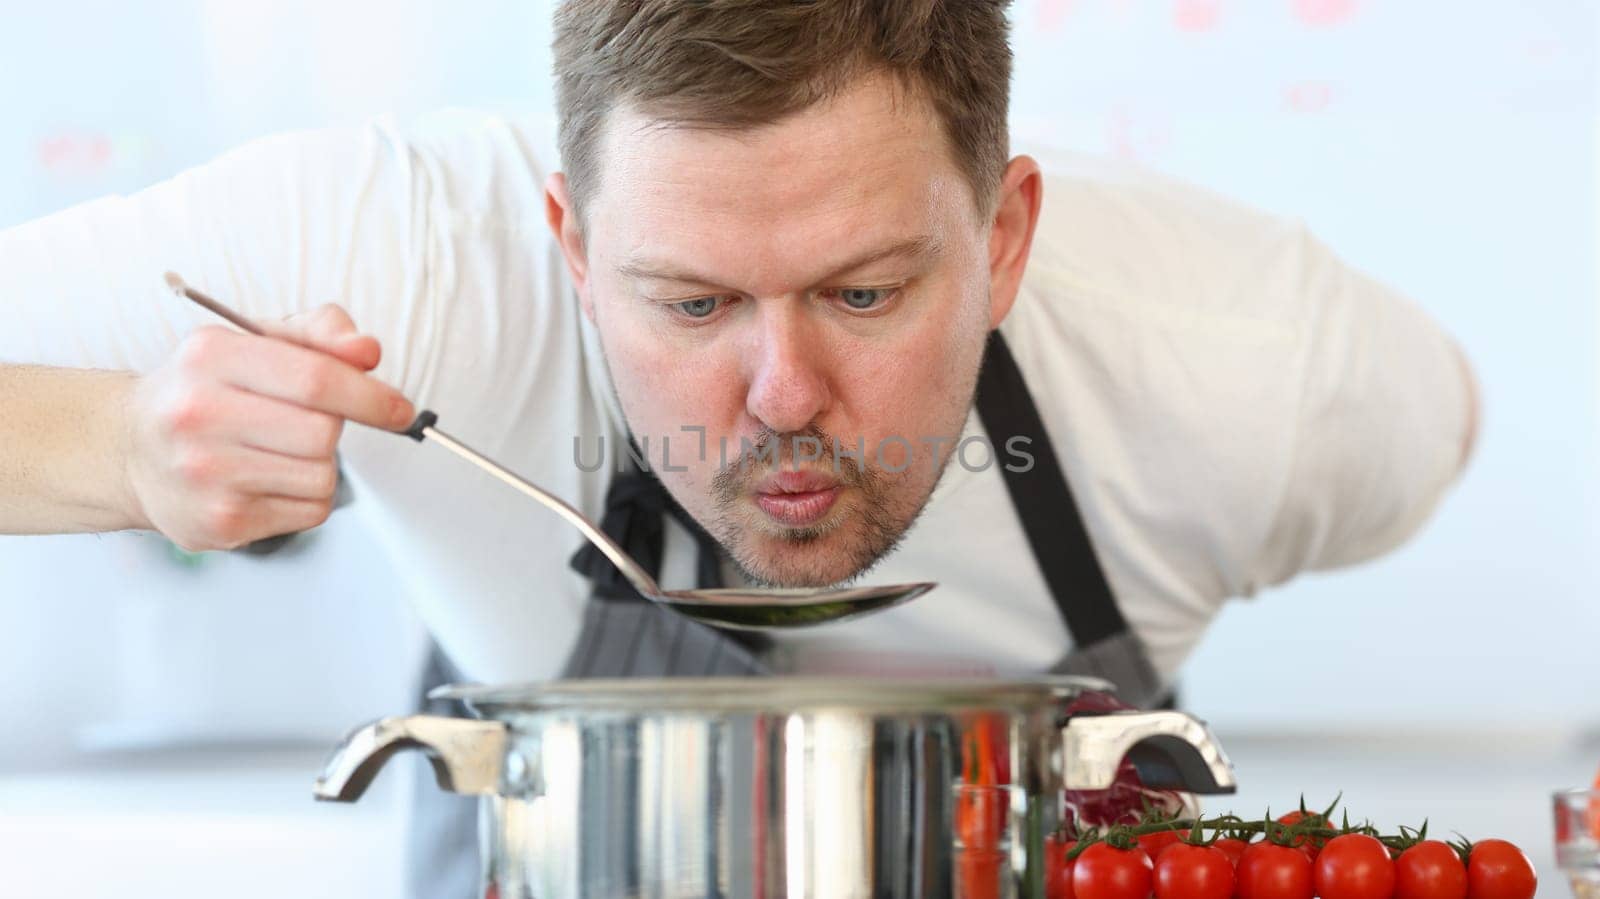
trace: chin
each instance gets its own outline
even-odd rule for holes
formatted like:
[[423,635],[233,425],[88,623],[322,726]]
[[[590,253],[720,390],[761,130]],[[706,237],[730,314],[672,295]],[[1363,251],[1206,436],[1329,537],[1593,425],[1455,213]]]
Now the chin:
[[762,586],[790,588],[817,588],[843,585],[863,575],[896,546],[905,528],[890,529],[865,527],[858,521],[821,529],[787,529],[780,533],[755,529],[746,530],[734,544],[733,558],[747,578]]
[[[738,565],[749,579],[760,586],[786,588],[820,588],[836,586],[852,580],[863,572],[863,568],[833,553],[817,553],[807,546],[797,548],[760,550],[749,556],[735,559]],[[773,542],[764,538],[763,543]]]

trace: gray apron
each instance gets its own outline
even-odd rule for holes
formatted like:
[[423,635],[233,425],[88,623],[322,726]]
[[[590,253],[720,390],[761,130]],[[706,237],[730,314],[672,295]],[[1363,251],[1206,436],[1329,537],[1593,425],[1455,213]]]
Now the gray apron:
[[[1022,376],[999,331],[993,331],[981,372],[975,401],[980,418],[996,446],[1016,436],[1027,437],[1035,462],[1026,472],[1002,466],[1007,489],[1021,521],[1035,559],[1073,641],[1073,647],[1050,672],[1102,677],[1115,683],[1121,700],[1140,707],[1173,704],[1139,639],[1124,620],[1097,559],[1069,487]],[[767,641],[758,634],[715,630],[642,599],[602,554],[587,545],[571,560],[595,584],[578,638],[561,674],[566,678],[706,676],[759,676],[770,673],[761,660]],[[482,896],[484,866],[477,841],[479,800],[439,790],[427,765],[415,761],[414,800],[408,846],[407,896],[411,899],[469,899]],[[648,472],[641,471],[630,462],[630,469],[616,476],[608,490],[602,528],[654,576],[660,576],[667,514],[689,529],[698,546],[697,587],[721,586],[721,549]],[[435,646],[423,676],[424,710],[433,714],[468,715],[459,705],[424,698],[433,687],[462,680],[459,673]]]

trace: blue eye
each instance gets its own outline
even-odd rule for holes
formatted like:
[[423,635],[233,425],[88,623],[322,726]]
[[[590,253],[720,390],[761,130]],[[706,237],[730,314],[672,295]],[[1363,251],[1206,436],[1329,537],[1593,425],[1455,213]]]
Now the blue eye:
[[837,290],[837,293],[844,302],[853,309],[862,310],[868,310],[879,304],[893,292],[887,289],[849,288]]
[[692,318],[704,318],[716,310],[718,302],[718,297],[703,297],[675,304],[683,313]]

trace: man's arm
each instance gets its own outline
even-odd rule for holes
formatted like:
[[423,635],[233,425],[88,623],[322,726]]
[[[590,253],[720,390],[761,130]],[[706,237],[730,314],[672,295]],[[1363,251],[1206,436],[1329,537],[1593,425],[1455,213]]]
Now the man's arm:
[[1309,295],[1299,370],[1299,403],[1292,416],[1294,456],[1274,522],[1258,560],[1256,586],[1281,582],[1303,571],[1333,568],[1370,559],[1397,547],[1421,528],[1465,467],[1475,444],[1479,418],[1478,393],[1471,366],[1458,344],[1418,306],[1388,286],[1347,265],[1307,233],[1299,241],[1296,270]]
[[20,366],[0,366],[0,533],[31,534],[103,531],[150,527],[133,502],[122,461],[129,453],[123,410],[137,377],[130,373],[86,371]]
[[[403,380],[406,366],[390,364],[374,378],[381,354],[377,339],[360,333],[344,309],[330,306],[283,321],[286,314],[315,305],[312,298],[338,295],[383,330],[385,310],[415,268],[410,159],[367,130],[291,135],[258,143],[132,197],[102,200],[0,233],[0,441],[0,533],[42,533],[154,528],[190,548],[223,548],[314,525],[326,517],[333,493],[335,447],[345,419],[394,430],[410,422],[411,406],[383,380]],[[170,267],[274,330],[274,339],[238,333],[168,293],[160,275]]]
[[189,549],[232,548],[254,540],[315,527],[330,515],[337,484],[334,454],[345,420],[392,430],[404,429],[414,413],[410,403],[393,388],[366,375],[380,356],[375,340],[358,333],[344,311],[329,306],[314,314],[274,328],[276,337],[255,337],[212,326],[188,337],[171,359],[149,375],[12,366],[0,370],[0,533],[27,534],[155,528]]

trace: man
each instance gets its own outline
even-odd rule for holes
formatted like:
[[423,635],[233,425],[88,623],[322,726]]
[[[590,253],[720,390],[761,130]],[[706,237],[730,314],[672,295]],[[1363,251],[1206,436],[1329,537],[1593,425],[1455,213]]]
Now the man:
[[[1418,529],[1464,464],[1476,429],[1472,379],[1452,342],[1408,301],[1342,264],[1303,229],[1138,170],[1065,155],[1045,174],[1031,157],[1007,158],[1008,54],[1004,2],[569,2],[556,14],[562,175],[538,156],[539,134],[513,122],[460,115],[261,141],[131,198],[105,200],[0,234],[1,361],[33,364],[0,369],[0,531],[19,533],[154,528],[191,549],[223,548],[320,523],[329,512],[338,445],[364,511],[413,587],[413,600],[460,677],[489,681],[611,674],[722,672],[1026,673],[1053,670],[1109,672],[1135,701],[1156,702],[1222,602],[1311,570],[1358,562],[1393,548]],[[570,526],[465,465],[395,435],[425,406],[462,439],[578,505],[659,568],[668,587],[731,579],[787,586],[934,580],[940,588],[904,607],[850,623],[741,642],[643,607],[590,555]],[[289,341],[231,332],[164,292],[167,268],[261,322]],[[630,436],[648,463],[629,460]]]

